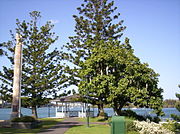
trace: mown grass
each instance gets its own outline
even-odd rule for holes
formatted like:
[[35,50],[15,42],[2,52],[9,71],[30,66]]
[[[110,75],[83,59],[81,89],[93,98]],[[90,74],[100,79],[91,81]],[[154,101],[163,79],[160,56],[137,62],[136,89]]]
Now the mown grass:
[[[92,122],[101,122],[108,123],[110,119],[106,120],[102,117],[91,117],[89,118],[90,120],[88,121]],[[84,122],[86,122],[87,120],[87,118],[79,118],[79,121]]]
[[[65,134],[110,134],[111,132],[111,126],[109,126],[109,122],[111,122],[111,118],[107,119],[109,120],[104,120],[103,117],[97,117],[93,118],[90,118],[90,122],[99,122],[108,123],[108,125],[92,124],[91,123],[89,128],[88,129],[86,125],[80,126],[75,126],[69,129]],[[132,130],[131,130],[126,133],[128,134],[139,134],[139,133]],[[79,121],[84,122],[88,121],[87,120],[86,118],[79,118]],[[129,122],[128,123],[127,125],[132,125],[130,124],[129,124],[131,119],[130,120],[129,118],[125,120]]]
[[21,133],[26,134],[35,134],[45,129],[47,129],[57,124],[58,122],[63,120],[64,119],[49,118],[43,118],[38,120],[42,121],[41,125],[37,128],[33,129],[22,129],[6,128],[0,128],[0,134],[23,134]]
[[[108,134],[112,133],[109,131],[111,131],[111,127],[107,125],[91,124],[89,128],[85,125],[81,126],[75,126],[69,129],[65,134]],[[139,133],[134,131],[131,131],[127,132],[127,134],[139,134]]]
[[99,125],[95,124],[97,125],[93,124],[94,125],[91,124],[89,128],[87,127],[85,126],[87,125],[79,126],[75,126],[69,129],[65,134],[110,134],[110,127],[107,125]]

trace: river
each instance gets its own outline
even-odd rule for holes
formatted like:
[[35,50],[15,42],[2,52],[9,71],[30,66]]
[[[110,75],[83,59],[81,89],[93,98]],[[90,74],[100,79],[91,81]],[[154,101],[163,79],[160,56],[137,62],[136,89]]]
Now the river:
[[[43,108],[38,108],[38,117],[41,118],[50,117],[48,116],[52,117],[55,117],[55,108],[53,107],[50,108],[46,107],[41,107]],[[163,120],[171,118],[170,114],[175,114],[180,115],[180,112],[175,108],[163,108],[163,111],[165,114],[166,115],[160,118]],[[0,108],[0,120],[9,120],[10,118],[11,108]],[[134,108],[130,109],[134,111],[138,114],[141,115],[149,115],[154,116],[154,114],[150,113],[153,111],[150,109],[142,108],[132,109]],[[31,115],[31,109],[23,108],[21,110],[23,115]],[[108,116],[113,116],[114,114],[114,112],[112,108],[106,108],[104,109],[107,114],[108,112]],[[97,115],[97,108],[94,108],[94,115]],[[93,110],[92,108],[91,110]]]

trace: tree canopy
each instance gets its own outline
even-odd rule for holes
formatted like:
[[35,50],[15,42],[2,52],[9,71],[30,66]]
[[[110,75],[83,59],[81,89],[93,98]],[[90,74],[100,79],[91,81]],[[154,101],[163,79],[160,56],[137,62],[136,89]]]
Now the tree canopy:
[[3,55],[2,43],[1,45],[0,43],[0,56]]
[[125,106],[131,103],[135,106],[142,107],[153,108],[158,115],[161,114],[162,104],[163,99],[162,98],[162,89],[157,87],[158,85],[158,74],[154,72],[151,68],[148,67],[148,64],[142,63],[140,61],[133,53],[128,39],[127,38],[124,44],[119,44],[119,42],[112,42],[114,41],[107,42],[101,41],[98,48],[93,49],[93,52],[89,58],[84,62],[83,67],[80,71],[80,75],[82,79],[79,85],[79,90],[81,94],[86,95],[88,91],[88,96],[94,100],[101,104],[108,104],[114,108],[115,112],[119,115],[121,114],[121,109]]

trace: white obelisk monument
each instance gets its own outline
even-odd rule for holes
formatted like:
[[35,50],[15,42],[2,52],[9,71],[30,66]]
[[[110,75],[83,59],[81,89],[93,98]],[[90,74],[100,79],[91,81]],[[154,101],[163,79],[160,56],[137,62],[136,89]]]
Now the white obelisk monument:
[[13,86],[13,93],[12,108],[11,119],[15,118],[16,117],[20,117],[21,115],[21,79],[22,63],[22,47],[21,36],[18,34],[16,34],[16,44],[15,48],[14,63],[14,69]]

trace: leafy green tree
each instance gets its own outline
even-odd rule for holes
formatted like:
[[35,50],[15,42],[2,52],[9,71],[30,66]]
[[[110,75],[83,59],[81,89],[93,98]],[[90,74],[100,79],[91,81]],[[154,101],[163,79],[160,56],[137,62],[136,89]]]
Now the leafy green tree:
[[120,43],[120,38],[125,27],[122,24],[124,20],[116,21],[119,17],[120,13],[113,15],[117,7],[114,7],[114,1],[110,2],[106,0],[84,0],[84,2],[78,9],[80,16],[74,15],[76,23],[75,30],[76,35],[70,38],[71,43],[70,43],[65,46],[70,53],[64,55],[70,62],[74,64],[75,68],[68,68],[72,79],[72,83],[78,86],[80,94],[85,97],[91,103],[97,105],[99,109],[99,113],[104,112],[103,107],[104,104],[110,104],[114,109],[118,115],[120,114],[122,107],[131,103],[137,106],[144,107],[150,107],[155,109],[157,114],[161,114],[162,102],[162,96],[161,94],[163,90],[157,87],[158,79],[158,74],[153,71],[147,64],[142,64],[138,58],[134,54],[128,39],[126,39],[124,44]]
[[[67,79],[63,71],[65,67],[61,65],[61,56],[60,52],[56,49],[50,52],[50,47],[58,38],[55,33],[51,32],[53,25],[49,22],[42,26],[38,26],[38,20],[41,16],[39,11],[34,11],[30,13],[31,21],[26,23],[26,21],[20,22],[18,19],[16,25],[17,23],[16,33],[20,34],[22,38],[23,48],[23,56],[22,75],[22,79],[21,96],[24,96],[22,105],[32,107],[32,115],[37,117],[37,107],[48,103],[49,98],[47,96],[52,97],[61,89],[65,86],[65,82],[67,82]],[[9,68],[5,66],[3,67],[3,71],[0,72],[0,78],[3,84],[1,86],[2,88],[1,93],[4,94],[4,97],[10,97],[12,94],[13,67],[14,44],[14,34],[10,34],[12,35],[12,41],[8,42],[13,47],[8,47],[9,51],[7,57],[11,63],[11,67]]]
[[[117,114],[121,116],[121,109],[125,106],[131,103],[136,106],[142,107],[153,108],[158,115],[162,114],[161,110],[162,108],[162,92],[163,90],[157,87],[158,81],[158,74],[154,72],[151,68],[149,68],[147,64],[142,64],[138,58],[133,54],[133,51],[129,43],[129,39],[126,38],[125,43],[121,44],[117,41],[108,41],[110,42],[100,41],[97,48],[92,49],[92,53],[90,57],[84,62],[83,67],[80,71],[80,73],[82,80],[79,85],[80,93],[82,94],[88,91],[88,95],[93,99],[98,101],[100,103],[106,103],[112,106]],[[102,101],[99,101],[102,99],[99,97],[103,97]],[[89,79],[85,79],[88,77]]]
[[[72,37],[69,37],[71,43],[68,43],[65,47],[69,52],[69,54],[65,54],[65,56],[74,66],[74,68],[69,68],[69,71],[71,75],[72,84],[74,84],[78,86],[79,83],[82,78],[79,74],[79,69],[83,69],[83,67],[84,61],[90,57],[92,53],[92,50],[98,47],[100,41],[102,40],[106,42],[110,39],[112,40],[116,40],[120,38],[122,36],[122,32],[125,28],[126,27],[122,26],[123,20],[118,21],[118,17],[119,19],[120,13],[113,15],[117,7],[114,7],[114,1],[110,2],[106,0],[84,0],[84,2],[79,8],[78,6],[77,11],[78,9],[80,16],[74,15],[73,16],[76,22],[75,29],[75,31],[76,35]],[[106,103],[106,98],[105,91],[101,92],[103,89],[99,90],[97,90],[97,100],[93,102],[96,103],[102,112],[103,112],[103,104]],[[80,91],[83,95],[88,93],[88,89]],[[87,81],[90,81],[91,77],[87,76]],[[100,70],[102,73],[104,69],[102,65],[102,69],[101,67]],[[117,23],[113,23],[116,21],[117,20]]]

